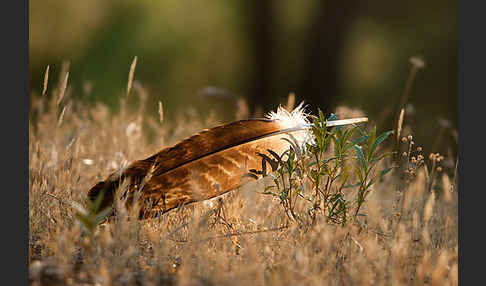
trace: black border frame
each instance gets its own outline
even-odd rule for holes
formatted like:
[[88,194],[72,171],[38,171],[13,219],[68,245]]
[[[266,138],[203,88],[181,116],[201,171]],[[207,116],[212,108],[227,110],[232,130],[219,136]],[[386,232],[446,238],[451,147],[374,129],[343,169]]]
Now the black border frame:
[[28,192],[29,188],[29,154],[28,135],[29,93],[30,89],[29,80],[29,2],[25,0],[5,2],[0,22],[2,29],[2,74],[1,78],[3,98],[1,117],[2,127],[2,144],[3,154],[1,163],[3,174],[2,203],[0,217],[3,222],[2,233],[3,258],[1,261],[5,263],[2,273],[2,284],[11,285],[28,285],[28,274],[29,206],[28,202],[29,196]]
[[[480,166],[484,155],[484,142],[480,137],[483,130],[483,125],[485,121],[482,117],[485,105],[480,102],[484,92],[484,75],[486,43],[484,36],[485,18],[483,9],[475,4],[481,2],[469,1],[458,1],[458,8],[458,106],[459,138],[458,154],[459,158],[458,170],[459,220],[459,282],[465,285],[481,285],[476,281],[484,281],[484,266],[481,262],[482,257],[477,257],[479,261],[475,261],[475,256],[483,252],[485,239],[481,234],[481,230],[484,225],[483,219],[484,200],[479,197],[484,195],[484,184],[482,179],[484,175],[484,167]],[[468,161],[469,167],[466,175],[466,160]],[[475,155],[471,156],[474,151]]]
[[[28,282],[28,149],[28,112],[30,87],[29,82],[29,16],[29,1],[10,1],[3,10],[2,24],[4,39],[2,49],[3,60],[7,62],[7,67],[2,67],[2,90],[4,94],[2,120],[4,130],[2,144],[4,157],[2,164],[7,171],[3,181],[7,183],[3,190],[2,216],[7,227],[3,227],[4,262],[8,261],[2,281],[16,281],[15,286],[22,280]],[[480,165],[484,144],[480,137],[483,129],[482,124],[485,120],[481,117],[486,107],[477,100],[483,98],[484,69],[486,45],[484,39],[485,15],[479,4],[475,8],[476,1],[458,1],[458,82],[459,164],[458,168],[459,188],[459,275],[461,283],[468,285],[482,280],[483,263],[474,261],[474,253],[479,254],[484,240],[478,228],[483,226],[482,220],[484,204],[479,196],[483,194],[483,169]],[[468,161],[470,165],[466,176],[465,163],[470,158],[474,158],[476,162]],[[466,155],[466,139],[469,156]],[[475,156],[470,155],[475,151]]]

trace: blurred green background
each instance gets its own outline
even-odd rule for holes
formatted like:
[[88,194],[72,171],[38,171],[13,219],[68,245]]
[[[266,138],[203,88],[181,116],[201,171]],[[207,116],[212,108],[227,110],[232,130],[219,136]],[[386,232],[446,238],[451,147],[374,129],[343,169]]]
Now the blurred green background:
[[[93,102],[102,101],[115,109],[126,88],[129,68],[134,56],[138,57],[135,79],[145,87],[153,104],[153,116],[157,116],[157,101],[163,101],[165,116],[171,117],[190,105],[203,113],[215,107],[223,120],[232,120],[235,110],[234,104],[227,99],[216,97],[201,97],[200,90],[209,86],[224,88],[235,95],[246,98],[253,112],[259,105],[264,111],[273,110],[278,103],[285,103],[288,93],[295,92],[297,103],[305,99],[313,113],[318,107],[329,114],[339,105],[361,108],[371,120],[378,121],[380,129],[393,128],[398,107],[411,68],[410,57],[417,56],[425,60],[426,67],[418,72],[409,99],[408,115],[405,123],[411,123],[417,142],[425,147],[427,152],[448,152],[444,148],[452,147],[455,154],[455,141],[448,131],[436,142],[440,128],[439,117],[450,121],[453,131],[457,124],[457,2],[448,0],[412,1],[320,1],[316,0],[230,1],[217,0],[207,1],[186,0],[172,1],[99,1],[31,0],[29,4],[30,22],[29,46],[31,91],[38,94],[42,91],[43,76],[46,66],[50,65],[50,82],[56,82],[64,60],[70,61],[69,83],[73,96]],[[91,92],[89,96],[82,96],[88,86]]]

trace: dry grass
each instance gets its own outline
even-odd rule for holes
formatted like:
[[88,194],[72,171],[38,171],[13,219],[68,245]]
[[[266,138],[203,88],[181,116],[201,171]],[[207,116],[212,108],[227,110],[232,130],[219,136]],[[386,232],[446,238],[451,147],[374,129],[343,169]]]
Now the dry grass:
[[[269,182],[264,180],[249,184],[220,198],[193,204],[166,214],[159,219],[140,221],[130,219],[130,214],[120,210],[119,218],[111,223],[100,225],[91,236],[76,219],[72,202],[84,205],[87,189],[116,169],[133,160],[146,157],[162,147],[173,143],[205,127],[213,126],[218,122],[211,117],[204,121],[194,119],[191,109],[172,122],[157,120],[157,107],[145,108],[143,88],[133,88],[139,99],[132,111],[123,96],[120,110],[112,115],[102,103],[90,108],[69,98],[69,91],[63,83],[47,97],[33,96],[29,132],[29,239],[30,278],[32,285],[312,285],[458,285],[457,193],[453,187],[455,180],[443,172],[428,172],[422,165],[401,183],[399,176],[403,170],[397,168],[396,175],[386,177],[376,184],[363,209],[367,216],[360,218],[360,223],[341,227],[320,221],[310,228],[301,228],[298,223],[290,223],[276,200],[259,194]],[[155,139],[149,142],[147,134],[151,134]],[[67,73],[61,79],[67,82]],[[439,191],[429,191],[435,186]]]

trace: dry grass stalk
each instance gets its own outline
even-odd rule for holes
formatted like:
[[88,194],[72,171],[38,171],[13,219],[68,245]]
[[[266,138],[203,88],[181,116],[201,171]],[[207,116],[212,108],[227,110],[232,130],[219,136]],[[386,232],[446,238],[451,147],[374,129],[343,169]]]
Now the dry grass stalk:
[[241,120],[250,118],[249,117],[249,108],[247,103],[245,99],[240,97],[238,98],[236,98],[236,114],[235,116],[236,120]]
[[397,141],[401,140],[400,139],[400,138],[402,127],[404,116],[404,108],[401,108],[401,109],[398,121],[397,128]]
[[49,72],[49,65],[47,65],[44,77],[43,86],[42,96],[45,96],[47,91],[48,80]]
[[289,112],[293,110],[295,106],[295,94],[296,93],[292,92],[288,94],[287,102],[286,107],[285,107],[288,112],[289,110]]
[[412,66],[410,70],[409,76],[407,80],[405,88],[400,101],[399,107],[400,109],[404,108],[406,103],[407,103],[411,90],[414,81],[417,73],[418,71],[419,70],[425,67],[425,62],[421,59],[418,57],[411,57],[409,62],[413,65]]
[[130,67],[128,79],[127,86],[127,90],[126,92],[127,96],[129,95],[132,87],[134,75],[136,65],[137,61],[137,56],[135,56],[132,62]]
[[62,123],[64,116],[67,106],[64,106],[62,110],[58,120],[57,127],[59,127]]
[[66,91],[69,75],[69,71],[67,71],[60,87],[58,100],[57,101],[56,103],[58,106],[64,97]]
[[163,121],[163,107],[161,101],[159,101],[158,104],[158,108],[159,120],[161,124]]

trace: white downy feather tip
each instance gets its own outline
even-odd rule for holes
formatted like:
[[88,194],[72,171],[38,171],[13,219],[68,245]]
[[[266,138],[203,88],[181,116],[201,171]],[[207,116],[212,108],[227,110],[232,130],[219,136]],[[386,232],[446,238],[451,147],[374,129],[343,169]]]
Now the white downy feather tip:
[[308,118],[309,115],[305,112],[304,102],[301,102],[296,108],[291,111],[286,110],[284,107],[280,106],[278,107],[276,112],[272,111],[268,113],[265,117],[268,119],[277,121],[281,126],[283,130],[290,129],[289,131],[296,140],[298,144],[303,147],[306,145],[303,143],[313,143],[313,139],[309,131],[309,128],[311,124],[310,120]]
[[276,112],[272,111],[265,116],[267,119],[279,121],[282,126],[282,128],[286,129],[297,128],[308,128],[311,123],[308,118],[309,115],[305,112],[304,102],[301,102],[295,109],[290,112],[280,105]]

